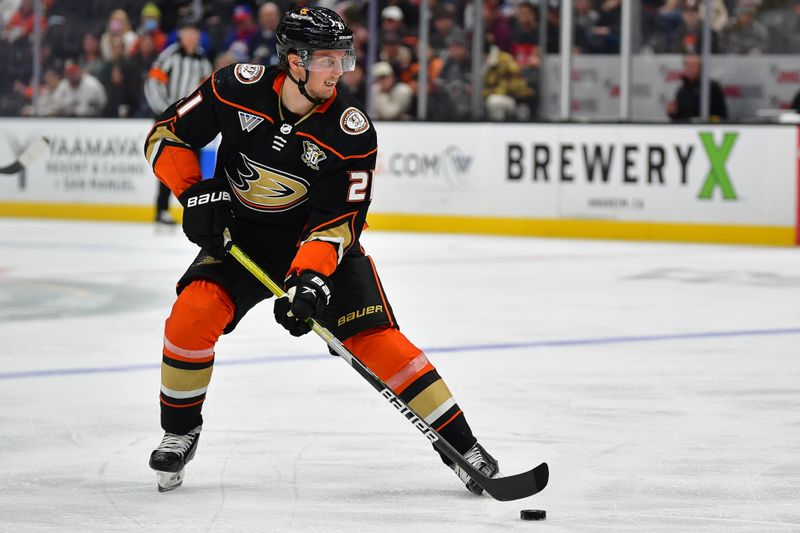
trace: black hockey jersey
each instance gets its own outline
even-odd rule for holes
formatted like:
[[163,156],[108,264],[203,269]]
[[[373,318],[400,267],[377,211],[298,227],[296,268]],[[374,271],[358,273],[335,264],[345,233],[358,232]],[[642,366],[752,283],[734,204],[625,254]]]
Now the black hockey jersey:
[[348,250],[359,250],[358,238],[364,226],[371,195],[377,148],[377,139],[373,125],[358,103],[347,95],[337,94],[302,117],[291,115],[280,104],[280,92],[286,76],[279,68],[239,63],[218,70],[195,91],[170,106],[156,122],[145,143],[145,153],[157,177],[178,196],[191,185],[202,180],[196,152],[221,133],[214,178],[223,181],[231,195],[235,219],[234,238],[248,252],[267,259],[273,267],[296,270],[311,269],[330,276]]

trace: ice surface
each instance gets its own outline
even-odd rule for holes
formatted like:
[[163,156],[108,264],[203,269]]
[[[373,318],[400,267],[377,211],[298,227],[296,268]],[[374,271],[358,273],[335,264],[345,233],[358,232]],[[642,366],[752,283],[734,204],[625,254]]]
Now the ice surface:
[[[217,347],[217,362],[205,409],[206,422],[195,460],[189,465],[182,488],[160,495],[146,460],[161,438],[157,402],[163,323],[174,297],[174,284],[196,252],[179,231],[159,235],[148,225],[0,219],[0,532],[53,531],[431,531],[463,533],[473,531],[800,531],[800,249],[430,235],[367,232],[362,241],[375,259],[403,330],[437,364],[484,446],[499,459],[503,473],[514,473],[548,460],[551,470],[550,486],[534,498],[505,503],[471,496],[414,429],[348,366],[332,356],[313,334],[296,340],[273,323],[270,304],[259,305]],[[521,522],[519,509],[547,509],[547,522]]]

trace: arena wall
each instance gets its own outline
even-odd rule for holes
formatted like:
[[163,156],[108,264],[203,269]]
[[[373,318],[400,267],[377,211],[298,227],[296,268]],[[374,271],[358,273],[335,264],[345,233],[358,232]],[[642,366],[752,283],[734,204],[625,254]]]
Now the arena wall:
[[[380,150],[373,188],[373,203],[368,221],[372,229],[645,240],[792,245],[800,243],[799,215],[800,135],[796,125],[535,124],[454,124],[378,123]],[[156,182],[141,150],[151,123],[145,120],[2,119],[0,142],[0,216],[13,216],[139,221],[152,221]],[[213,148],[203,153],[205,175],[213,173]]]

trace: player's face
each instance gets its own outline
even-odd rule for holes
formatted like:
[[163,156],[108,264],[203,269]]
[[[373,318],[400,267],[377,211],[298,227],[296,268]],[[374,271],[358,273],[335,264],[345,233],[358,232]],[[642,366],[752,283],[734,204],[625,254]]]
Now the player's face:
[[309,65],[309,78],[306,85],[306,89],[312,96],[322,99],[327,99],[333,96],[334,89],[339,79],[346,70],[352,70],[350,63],[351,56],[347,51],[341,50],[319,50],[313,52]]

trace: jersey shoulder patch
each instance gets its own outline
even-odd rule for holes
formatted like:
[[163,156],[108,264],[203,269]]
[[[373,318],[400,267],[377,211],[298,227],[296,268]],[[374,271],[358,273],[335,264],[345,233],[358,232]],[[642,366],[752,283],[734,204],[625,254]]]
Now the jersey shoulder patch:
[[342,114],[340,118],[340,127],[347,135],[358,135],[365,132],[370,128],[370,124],[366,116],[362,111],[355,107],[348,107]]
[[238,81],[244,84],[251,84],[260,80],[266,70],[263,65],[249,64],[242,63],[235,66],[234,71],[235,76]]

